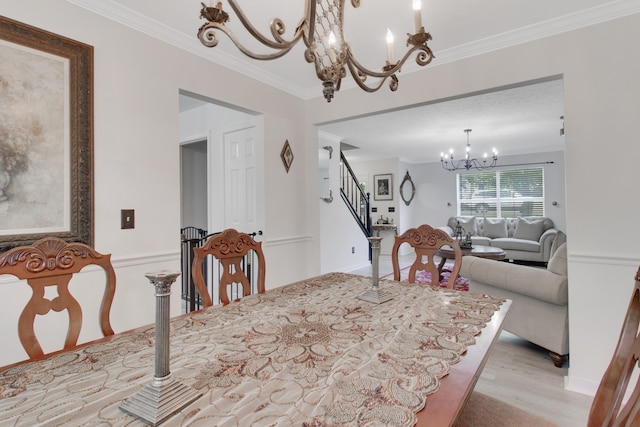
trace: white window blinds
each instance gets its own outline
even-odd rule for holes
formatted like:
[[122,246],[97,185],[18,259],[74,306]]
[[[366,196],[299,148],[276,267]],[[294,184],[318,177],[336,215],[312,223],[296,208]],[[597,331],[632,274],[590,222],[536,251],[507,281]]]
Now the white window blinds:
[[501,218],[525,216],[544,216],[545,209],[544,202],[544,177],[543,168],[531,168],[527,169],[520,169],[461,174],[457,174],[457,186],[458,192],[457,199],[458,215],[465,216],[477,216],[491,218]]

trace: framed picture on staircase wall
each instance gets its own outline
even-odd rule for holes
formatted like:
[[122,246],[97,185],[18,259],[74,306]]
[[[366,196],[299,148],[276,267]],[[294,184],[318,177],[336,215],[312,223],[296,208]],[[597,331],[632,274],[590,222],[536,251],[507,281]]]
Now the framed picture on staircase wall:
[[378,175],[374,175],[374,200],[384,201],[385,200],[393,200],[393,191],[392,174],[382,174]]

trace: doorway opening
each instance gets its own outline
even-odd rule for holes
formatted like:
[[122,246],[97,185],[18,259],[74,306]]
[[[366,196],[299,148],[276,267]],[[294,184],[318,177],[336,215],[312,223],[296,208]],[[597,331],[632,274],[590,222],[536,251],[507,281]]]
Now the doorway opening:
[[[180,91],[179,96],[181,200],[180,232],[182,248],[182,295],[185,311],[194,300],[194,289],[191,271],[194,245],[201,246],[209,236],[229,228],[261,237],[264,221],[264,133],[262,116],[254,112],[226,104],[186,91]],[[209,273],[205,276],[214,280],[216,268],[214,264],[207,266]],[[212,299],[217,302],[217,295],[211,294]],[[217,286],[207,286],[215,291]]]

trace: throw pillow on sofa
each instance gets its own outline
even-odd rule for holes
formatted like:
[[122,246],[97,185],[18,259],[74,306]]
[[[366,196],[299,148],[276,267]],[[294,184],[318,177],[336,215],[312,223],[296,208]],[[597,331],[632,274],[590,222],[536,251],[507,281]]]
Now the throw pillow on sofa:
[[518,218],[518,222],[517,222],[513,237],[517,239],[536,241],[538,241],[544,231],[544,224],[543,220],[534,220],[530,221],[524,218]]
[[485,237],[494,238],[507,238],[508,234],[506,220],[503,218],[484,218],[484,231],[483,233]]

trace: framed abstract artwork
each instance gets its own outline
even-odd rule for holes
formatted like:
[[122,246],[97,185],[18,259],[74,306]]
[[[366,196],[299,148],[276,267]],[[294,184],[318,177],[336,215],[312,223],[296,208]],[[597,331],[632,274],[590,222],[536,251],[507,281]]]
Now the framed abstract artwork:
[[52,236],[93,246],[94,223],[93,206],[93,47],[4,17],[0,17],[0,124],[0,217],[0,252],[16,246],[27,245],[43,237]]

